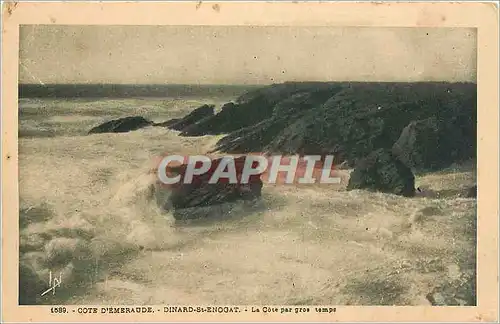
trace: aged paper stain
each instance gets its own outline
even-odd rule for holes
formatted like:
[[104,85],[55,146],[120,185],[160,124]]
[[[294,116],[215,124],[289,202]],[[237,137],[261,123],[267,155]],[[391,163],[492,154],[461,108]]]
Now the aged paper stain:
[[202,1],[199,1],[196,5],[196,10],[197,10],[201,7],[202,3]]
[[425,8],[419,12],[419,15],[416,23],[418,27],[419,26],[439,27],[442,23],[446,21],[446,16],[440,13],[435,12],[431,11],[426,8]]
[[6,5],[6,10],[9,18],[11,16],[13,12],[16,8],[18,4],[18,2],[6,2],[5,7]]
[[220,12],[220,5],[218,4],[214,4],[212,7],[212,9],[216,11],[216,12]]

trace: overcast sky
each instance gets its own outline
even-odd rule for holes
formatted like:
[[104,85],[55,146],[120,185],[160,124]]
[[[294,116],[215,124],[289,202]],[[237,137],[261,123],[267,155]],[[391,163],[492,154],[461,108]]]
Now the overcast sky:
[[173,84],[177,83],[206,84],[265,84],[295,80],[340,81],[345,80],[368,81],[476,81],[476,29],[416,28],[257,27],[155,26],[80,26],[35,25],[20,27],[20,56],[19,83],[107,83],[136,84]]

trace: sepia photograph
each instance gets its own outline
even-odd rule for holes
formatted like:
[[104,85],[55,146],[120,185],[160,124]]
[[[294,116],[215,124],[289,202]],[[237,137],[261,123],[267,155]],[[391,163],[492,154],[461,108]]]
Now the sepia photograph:
[[[474,306],[476,302],[476,30],[463,28],[383,28],[172,26],[58,26],[36,25],[20,27],[19,77],[19,148],[20,304],[149,304],[420,305]],[[174,167],[183,176],[195,156],[205,156],[216,162],[225,156],[241,158],[257,153],[264,157],[298,158],[297,166],[309,156],[333,156],[331,168],[340,180],[335,183],[306,183],[252,179],[246,183],[223,181],[223,176],[209,183],[211,170],[194,172],[196,181],[163,186],[155,170],[157,157],[177,155],[189,158]],[[283,168],[278,178],[296,170]],[[238,177],[243,168],[235,168]]]
[[[498,162],[497,134],[498,90],[492,78],[498,62],[488,71],[486,39],[493,34],[429,6],[414,15],[407,9],[408,25],[394,8],[375,6],[373,23],[361,23],[347,3],[328,21],[329,7],[300,4],[266,5],[193,2],[154,8],[155,4],[134,7],[124,4],[74,5],[69,19],[70,5],[30,4],[11,5],[3,14],[11,22],[2,32],[18,50],[3,45],[2,90],[2,249],[11,254],[3,259],[3,273],[11,268],[2,290],[25,319],[69,320],[71,315],[87,321],[120,313],[114,320],[188,314],[219,316],[276,316],[267,320],[291,319],[347,320],[347,306],[415,306],[421,316],[445,306],[466,306],[449,312],[466,320],[488,320],[497,316],[486,296],[497,267],[497,226],[498,173],[493,168]],[[45,17],[28,21],[27,13]],[[45,315],[30,314],[38,306]],[[382,10],[392,11],[383,22]],[[375,320],[365,313],[363,320]]]

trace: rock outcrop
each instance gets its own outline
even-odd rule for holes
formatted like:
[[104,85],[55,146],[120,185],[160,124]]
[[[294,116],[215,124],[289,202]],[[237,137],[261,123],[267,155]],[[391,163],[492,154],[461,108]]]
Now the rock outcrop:
[[165,126],[169,129],[180,131],[183,131],[185,128],[195,124],[208,117],[214,116],[214,111],[215,105],[209,105],[205,104],[195,109],[183,118],[177,119],[173,119],[159,124],[155,124],[155,126]]
[[[322,91],[304,92],[295,94],[283,100],[274,106],[272,116],[254,125],[249,126],[234,132],[225,137],[218,142],[215,150],[231,153],[243,153],[254,152],[263,150],[263,143],[269,143],[276,139],[283,131],[289,125],[300,119],[309,111],[319,105],[332,95],[332,89],[327,89]],[[295,129],[296,134],[300,133],[300,129]],[[272,152],[272,149],[267,149],[268,152]],[[283,135],[288,137],[288,134]]]
[[395,158],[389,150],[380,149],[373,152],[363,159],[359,161],[351,175],[348,183],[347,190],[360,189],[364,189],[411,197],[415,196],[415,178],[411,170],[397,158]]
[[455,161],[463,160],[474,155],[471,150],[475,148],[475,144],[470,141],[476,137],[470,134],[471,130],[464,129],[458,131],[462,125],[450,125],[448,120],[439,121],[435,116],[424,120],[413,121],[408,124],[402,131],[400,136],[392,148],[392,153],[396,156],[408,166],[415,169],[422,170],[437,170],[449,166]]
[[215,135],[233,132],[259,123],[273,116],[275,106],[280,102],[296,94],[303,93],[327,92],[331,94],[326,96],[326,100],[339,86],[331,83],[317,82],[287,82],[282,84],[276,84],[255,90],[241,96],[233,103],[228,103],[224,105],[219,113],[184,130],[181,134],[183,136],[192,136]]
[[90,130],[87,134],[106,133],[120,133],[127,132],[140,129],[149,126],[153,125],[153,122],[139,116],[131,116],[117,119],[106,122],[95,127]]
[[225,104],[220,112],[183,128],[180,136],[191,136],[227,134],[217,142],[213,152],[224,152],[234,154],[256,152],[291,155],[297,154],[334,155],[334,164],[343,163],[344,168],[355,168],[351,188],[366,188],[410,196],[414,193],[412,171],[423,171],[438,170],[476,157],[476,85],[469,83],[424,82],[420,83],[306,82],[287,82],[264,87],[244,94],[231,103]]
[[[391,149],[402,135],[402,130],[412,122],[416,121],[414,136],[417,144],[405,148],[414,154],[416,169],[438,168],[447,164],[476,157],[476,88],[475,84],[459,83],[431,83],[325,83],[320,86],[313,83],[306,83],[294,92],[290,91],[291,85],[286,86],[274,85],[259,91],[254,91],[239,98],[234,107],[228,107],[224,127],[214,122],[222,116],[215,115],[208,128],[218,130],[211,133],[231,132],[217,143],[216,150],[235,154],[256,151],[286,154],[334,154],[337,158],[336,163],[347,161],[351,168],[356,162],[379,148]],[[260,110],[252,109],[253,103],[268,102]],[[246,120],[232,124],[231,120]],[[194,135],[191,131],[182,135]],[[248,117],[252,113],[259,115]],[[268,100],[262,98],[269,96]]]
[[167,127],[176,123],[180,121],[182,119],[178,118],[174,118],[167,121],[159,123],[155,123],[151,126],[162,127]]

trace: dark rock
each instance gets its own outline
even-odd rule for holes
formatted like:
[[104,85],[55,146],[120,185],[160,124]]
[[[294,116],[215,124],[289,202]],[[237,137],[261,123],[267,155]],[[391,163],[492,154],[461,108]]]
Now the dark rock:
[[[213,120],[213,116],[208,116],[204,118],[203,118],[197,122],[187,126],[183,128],[179,135],[182,136],[198,136],[198,131],[200,127],[200,125],[206,125],[206,123],[210,123],[211,120]],[[190,135],[193,134],[195,135]]]
[[392,153],[402,161],[410,168],[434,168],[435,165],[439,163],[440,156],[443,156],[439,149],[439,139],[437,122],[435,118],[430,118],[422,121],[413,121],[403,129],[399,138],[392,147]]
[[229,103],[225,103],[221,108],[221,111],[225,111],[224,112],[232,109],[236,107],[236,104],[232,102],[227,102]]
[[[194,176],[192,183],[186,184],[182,182],[183,177],[186,171],[187,163],[176,167],[169,167],[169,170],[181,175],[181,182],[173,185],[168,185],[160,184],[156,186],[156,196],[160,205],[165,208],[182,209],[196,207],[205,207],[240,200],[253,200],[260,197],[263,184],[259,175],[251,176],[247,184],[237,183],[231,184],[228,179],[221,178],[217,183],[209,183],[209,181],[220,162],[223,158],[219,158],[213,160],[210,170],[201,175]],[[236,173],[239,180],[245,163],[245,156],[235,158]],[[164,195],[165,190],[169,193]],[[174,214],[174,218],[178,214]]]
[[155,123],[151,126],[163,127],[167,127],[176,123],[180,121],[182,119],[178,118],[174,118],[167,121],[160,123]]
[[360,160],[351,174],[347,188],[347,190],[360,189],[364,189],[389,193],[410,197],[415,195],[415,179],[411,170],[398,159],[392,156],[391,151],[384,149],[378,149],[370,154],[365,158]]
[[344,161],[340,163],[336,168],[336,169],[340,170],[344,170],[349,169],[349,166],[348,161]]
[[435,170],[449,166],[455,161],[462,160],[468,156],[473,156],[471,149],[474,145],[469,142],[476,137],[466,133],[457,132],[456,128],[462,127],[460,125],[450,126],[449,121],[445,120],[439,121],[435,116],[424,120],[413,121],[403,129],[399,138],[392,147],[393,154],[402,160],[408,166],[415,169],[424,170]]
[[[309,111],[320,105],[326,100],[333,95],[334,91],[331,87],[314,91],[297,93],[277,103],[273,108],[272,116],[256,124],[232,133],[220,140],[217,144],[215,150],[218,150],[230,153],[243,153],[263,151],[263,143],[269,143],[275,140],[279,142],[280,138],[287,139],[291,136],[295,138],[294,134],[300,133],[300,130],[294,129],[290,129],[292,134],[282,131],[294,121],[299,120]],[[270,152],[274,151],[273,147],[264,148],[265,151]],[[294,147],[301,147],[299,144]],[[307,154],[312,152],[303,152]],[[317,151],[313,153],[321,153]]]
[[165,122],[166,126],[170,129],[174,130],[181,131],[185,128],[198,122],[207,117],[214,116],[214,105],[208,105],[206,104],[202,106],[195,109],[183,118],[179,119],[174,119],[170,121]]
[[[219,113],[199,123],[180,134],[183,136],[191,136],[214,135],[233,132],[256,124],[273,116],[275,105],[284,100],[296,94],[302,93],[325,92],[330,92],[336,87],[330,83],[314,82],[289,82],[281,84],[276,84],[249,92],[239,97],[235,103],[229,103],[224,105]],[[292,106],[288,105],[289,109]]]
[[[290,91],[291,85],[280,87],[276,85],[241,96],[236,102],[234,109],[228,109],[233,115],[227,119],[228,127],[223,127],[226,131],[235,130],[218,142],[216,150],[223,152],[240,153],[255,151],[270,153],[293,154],[299,153],[310,154],[332,154],[336,156],[336,163],[347,161],[350,167],[373,151],[380,148],[390,149],[401,135],[401,130],[413,120],[422,121],[417,128],[416,141],[422,143],[418,149],[422,162],[418,162],[417,169],[423,165],[437,168],[451,161],[455,162],[475,157],[476,125],[476,84],[457,83],[453,84],[428,82],[429,83],[326,83],[321,87],[316,84],[301,87],[295,92]],[[318,101],[308,107],[305,94],[329,90],[329,95],[319,96]],[[264,104],[259,112],[259,116],[247,116],[253,111],[250,102],[273,102],[272,109]],[[436,124],[437,132],[428,134],[423,130],[432,126],[432,120]],[[236,123],[230,126],[231,120],[245,119],[246,123]],[[434,143],[437,135],[437,144],[424,148],[428,143]],[[207,128],[219,126],[206,124]],[[435,153],[439,150],[442,155]],[[263,97],[269,97],[266,101]]]
[[[296,121],[268,146],[274,151],[289,153],[297,149],[297,145],[302,145],[306,150],[310,147],[320,148],[347,160],[353,166],[357,160],[364,157],[374,150],[380,148],[391,148],[400,135],[402,128],[408,124],[411,119],[420,116],[427,118],[434,115],[436,119],[441,118],[450,122],[456,110],[443,105],[436,107],[439,101],[444,101],[448,95],[444,86],[437,84],[424,85],[382,84],[354,84],[335,95],[319,108],[312,111],[303,119]],[[460,111],[461,116],[465,118],[473,113],[474,102],[469,106],[474,95],[466,92],[463,96],[470,94],[470,98],[465,98]],[[474,141],[474,137],[469,132],[470,138],[463,143]],[[474,154],[470,151],[463,156]],[[472,119],[468,126],[472,128]]]
[[95,127],[90,130],[88,134],[103,133],[118,133],[127,132],[153,125],[153,122],[145,119],[145,118],[138,116],[131,116],[109,121]]
[[169,199],[174,209],[178,209],[194,207],[202,207],[216,205],[228,202],[232,202],[238,200],[251,200],[260,197],[262,186],[262,181],[256,181],[252,183],[243,185],[225,183],[213,184],[209,184],[208,181],[211,177],[208,176],[199,178],[204,182],[196,184],[184,184],[172,191],[172,193]]
[[468,198],[477,198],[477,185],[475,185],[467,189],[467,192],[465,196]]

